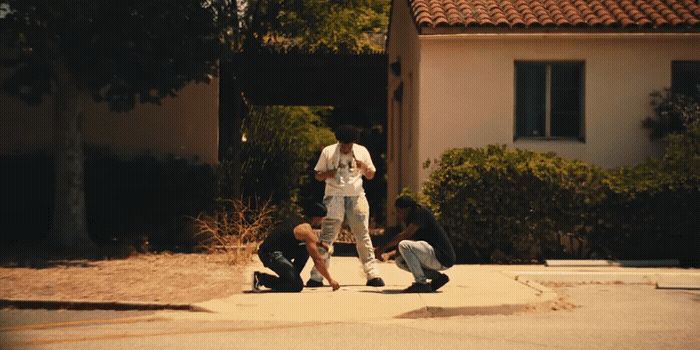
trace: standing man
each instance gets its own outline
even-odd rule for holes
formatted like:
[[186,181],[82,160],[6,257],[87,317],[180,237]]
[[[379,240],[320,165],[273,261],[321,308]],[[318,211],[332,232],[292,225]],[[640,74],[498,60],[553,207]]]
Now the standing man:
[[[444,230],[437,222],[432,212],[421,206],[412,198],[408,196],[400,196],[395,202],[397,219],[405,224],[405,229],[386,245],[377,248],[375,252],[377,259],[385,260],[386,256],[381,254],[387,249],[398,245],[398,251],[399,255],[396,259],[396,263],[399,268],[410,272],[414,275],[415,281],[412,285],[402,291],[406,293],[429,293],[437,290],[449,281],[449,277],[437,271],[445,270],[454,265],[456,259],[454,249]],[[396,255],[395,250],[388,255]]]
[[307,222],[297,216],[278,225],[259,247],[259,256],[264,265],[279,275],[277,276],[255,271],[253,277],[252,292],[259,292],[261,286],[267,287],[274,291],[283,292],[300,292],[303,288],[303,282],[300,275],[310,255],[319,272],[328,280],[334,291],[339,288],[339,284],[334,280],[326,269],[324,259],[319,252],[319,248],[329,249],[328,245],[319,241],[318,237],[312,229],[312,225],[317,226],[326,214],[326,208],[323,204],[317,203],[308,207],[304,210]]
[[[355,237],[357,252],[367,278],[367,286],[382,287],[384,283],[379,274],[371,240],[369,234],[369,206],[363,187],[363,176],[369,180],[373,179],[376,171],[367,148],[357,144],[358,130],[349,125],[342,125],[337,130],[335,135],[338,142],[323,149],[315,168],[316,173],[315,178],[319,181],[325,181],[325,190],[324,203],[328,209],[328,215],[322,220],[321,241],[332,247],[341,229],[345,217]],[[308,287],[318,287],[323,286],[323,277],[319,270],[315,268],[311,270],[311,276],[306,285]],[[328,249],[320,249],[324,255],[327,267],[331,257]]]

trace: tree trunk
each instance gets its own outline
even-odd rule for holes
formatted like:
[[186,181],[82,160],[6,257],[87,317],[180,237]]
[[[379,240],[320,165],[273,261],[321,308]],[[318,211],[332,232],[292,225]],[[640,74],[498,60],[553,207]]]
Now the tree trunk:
[[84,157],[81,126],[83,98],[80,93],[75,79],[59,59],[54,65],[56,88],[54,104],[54,154],[55,188],[54,208],[52,226],[49,236],[49,241],[63,253],[73,256],[90,256],[96,252],[96,246],[89,236],[87,228],[86,208],[84,186]]

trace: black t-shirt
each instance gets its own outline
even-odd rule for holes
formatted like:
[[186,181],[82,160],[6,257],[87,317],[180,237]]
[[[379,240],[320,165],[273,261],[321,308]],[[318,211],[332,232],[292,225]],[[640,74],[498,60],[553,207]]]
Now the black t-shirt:
[[427,209],[417,205],[408,216],[406,220],[406,225],[413,224],[417,225],[420,229],[410,239],[416,241],[424,241],[431,245],[439,262],[445,267],[450,267],[454,265],[456,259],[454,249],[445,231],[437,222],[433,214]]
[[306,254],[308,255],[304,242],[296,239],[293,232],[295,227],[305,222],[301,217],[294,217],[284,221],[275,227],[264,241],[259,248],[259,254],[262,255],[278,251],[282,252],[283,256],[288,259],[299,258]]

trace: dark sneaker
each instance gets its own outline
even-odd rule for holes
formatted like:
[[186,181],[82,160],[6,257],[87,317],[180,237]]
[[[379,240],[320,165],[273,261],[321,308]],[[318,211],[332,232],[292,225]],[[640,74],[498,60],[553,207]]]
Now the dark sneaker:
[[431,280],[430,285],[433,291],[436,291],[443,286],[448,282],[449,282],[449,278],[447,275],[440,273],[438,277]]
[[316,288],[321,287],[324,285],[322,281],[318,281],[311,279],[309,279],[306,284],[305,286],[309,288]]
[[429,283],[413,283],[412,285],[402,291],[404,293],[430,293],[434,291],[432,289]]
[[259,272],[258,271],[254,271],[256,272],[253,272],[252,282],[252,286],[251,291],[256,293],[261,291],[260,284],[259,276]]
[[382,278],[378,277],[376,277],[367,281],[366,285],[368,286],[375,287],[384,287],[385,285],[385,284]]

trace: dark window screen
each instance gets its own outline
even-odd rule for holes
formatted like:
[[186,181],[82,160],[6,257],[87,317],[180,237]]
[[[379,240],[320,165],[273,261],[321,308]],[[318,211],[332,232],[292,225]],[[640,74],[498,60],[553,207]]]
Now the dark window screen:
[[551,136],[556,137],[579,137],[581,128],[582,100],[582,65],[578,64],[552,64],[551,73]]
[[546,87],[546,65],[538,63],[516,63],[516,134],[520,137],[545,137]]

